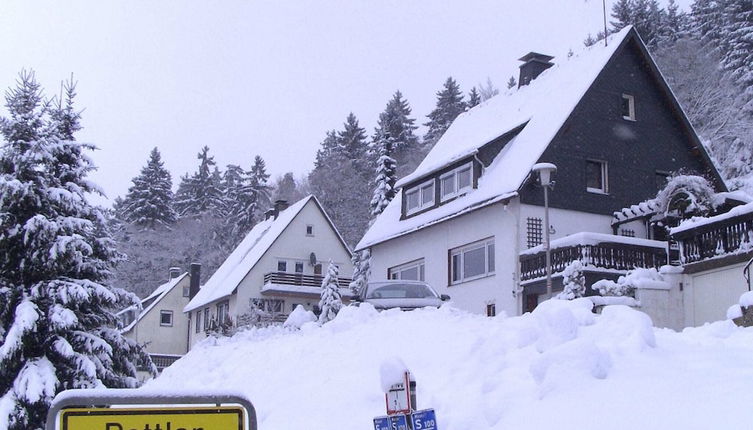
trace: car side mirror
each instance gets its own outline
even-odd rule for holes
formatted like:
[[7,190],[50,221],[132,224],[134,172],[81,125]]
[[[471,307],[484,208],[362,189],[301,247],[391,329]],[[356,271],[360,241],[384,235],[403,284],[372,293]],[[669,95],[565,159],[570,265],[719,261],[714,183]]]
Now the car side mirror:
[[447,301],[451,299],[451,297],[449,295],[443,294],[440,297],[440,299],[443,301]]
[[363,301],[360,296],[361,295],[353,295],[351,299],[352,302],[361,302]]

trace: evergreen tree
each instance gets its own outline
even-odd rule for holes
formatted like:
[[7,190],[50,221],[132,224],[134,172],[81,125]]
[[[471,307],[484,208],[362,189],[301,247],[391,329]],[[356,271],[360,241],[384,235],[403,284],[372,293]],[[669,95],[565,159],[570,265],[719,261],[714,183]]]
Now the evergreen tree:
[[261,209],[269,206],[271,198],[270,188],[268,181],[270,176],[266,171],[266,164],[264,160],[260,155],[256,155],[249,174],[251,186],[255,189],[257,196],[257,206]]
[[370,249],[366,249],[360,252],[355,252],[352,257],[351,261],[354,267],[353,281],[348,285],[351,291],[354,295],[359,294],[359,293],[367,283],[370,275]]
[[556,297],[561,300],[571,300],[585,296],[586,288],[586,281],[583,269],[583,263],[579,260],[575,260],[566,267],[563,272],[563,291],[559,293]]
[[474,107],[478,105],[481,101],[481,97],[475,86],[474,86],[469,93],[469,99],[467,103],[467,108],[469,109]]
[[[437,100],[435,109],[427,116],[429,120],[425,125],[429,128],[424,137],[424,144],[430,148],[438,141],[458,115],[465,111],[466,104],[463,100],[463,95],[457,83],[452,77],[448,77],[444,84],[443,89],[437,93]],[[483,98],[483,87],[482,90],[482,100]]]
[[319,323],[323,324],[334,319],[342,307],[342,301],[338,282],[339,270],[335,264],[330,260],[328,265],[327,272],[322,282],[319,306],[321,313],[319,316]]
[[370,205],[371,211],[371,215],[375,218],[381,214],[396,194],[395,185],[397,181],[396,172],[396,161],[392,158],[393,148],[393,142],[392,137],[388,135],[383,135],[379,142],[375,142],[378,152],[378,157],[376,171],[375,187]]
[[346,118],[343,130],[338,133],[338,144],[339,152],[343,157],[351,162],[356,171],[363,173],[368,178],[369,166],[373,165],[369,161],[369,149],[366,137],[365,129],[359,126],[359,122],[352,112]]
[[728,70],[743,90],[745,99],[744,110],[753,115],[753,2],[749,0],[723,0],[724,8],[723,12],[724,26],[722,37],[724,41],[722,53],[722,66]]
[[512,89],[516,87],[517,86],[517,82],[515,78],[512,75],[507,82],[506,87],[507,85],[507,89]]
[[164,166],[159,150],[155,147],[151,152],[146,166],[141,169],[141,173],[132,180],[133,184],[129,189],[119,211],[122,215],[124,221],[151,228],[157,225],[166,225],[174,223],[177,216],[172,206],[173,202],[172,181],[170,173]]
[[199,170],[190,177],[186,176],[182,178],[175,200],[175,208],[180,215],[196,215],[208,213],[217,216],[221,216],[224,211],[223,193],[221,187],[221,175],[219,171],[216,167],[216,163],[213,156],[209,156],[209,148],[205,145],[196,157],[200,160]]
[[414,124],[416,119],[411,118],[411,109],[407,100],[403,98],[402,93],[398,90],[388,102],[384,111],[380,113],[378,123],[373,137],[376,159],[379,155],[378,143],[389,135],[393,143],[393,157],[399,168],[401,173],[405,174],[414,169],[422,157],[419,146],[418,138],[414,133],[417,128]]
[[335,130],[331,130],[326,133],[326,137],[321,143],[320,148],[317,152],[315,160],[315,169],[326,168],[327,164],[331,162],[335,158],[340,156],[338,149],[338,140],[337,133]]
[[71,79],[63,83],[61,95],[53,105],[50,114],[53,121],[57,123],[57,133],[61,139],[71,141],[75,140],[74,134],[82,128],[80,124],[81,116],[81,112],[74,109],[74,99],[76,96],[76,83],[71,75]]
[[226,205],[228,212],[226,223],[233,238],[231,242],[235,244],[243,238],[257,222],[260,214],[269,204],[270,197],[267,182],[269,176],[266,172],[264,159],[257,155],[251,168],[248,172],[244,172],[239,166],[229,165],[226,174]]
[[[0,269],[0,397],[10,406],[9,429],[43,429],[51,399],[60,391],[74,388],[133,387],[137,385],[136,362],[141,359],[155,370],[148,356],[138,345],[122,336],[118,329],[114,311],[118,306],[139,304],[136,297],[107,284],[111,270],[121,256],[114,248],[101,209],[88,204],[87,195],[99,191],[86,177],[94,168],[88,157],[82,155],[83,151],[93,149],[92,145],[78,143],[72,138],[75,127],[61,125],[60,110],[44,100],[33,73],[22,72],[16,88],[6,92],[6,106],[10,117],[0,119],[0,131],[5,141],[0,157]],[[73,113],[72,91],[68,105]]]

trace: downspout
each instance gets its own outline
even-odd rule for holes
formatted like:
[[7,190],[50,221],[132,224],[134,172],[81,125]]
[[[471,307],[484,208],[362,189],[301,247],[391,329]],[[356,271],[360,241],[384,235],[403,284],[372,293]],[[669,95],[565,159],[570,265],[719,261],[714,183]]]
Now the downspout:
[[515,234],[514,256],[515,262],[515,267],[513,283],[513,293],[516,300],[516,309],[518,315],[522,315],[523,311],[522,307],[523,303],[523,298],[522,289],[520,283],[520,248],[521,226],[521,205],[519,193],[517,199],[517,209],[514,214],[516,227]]

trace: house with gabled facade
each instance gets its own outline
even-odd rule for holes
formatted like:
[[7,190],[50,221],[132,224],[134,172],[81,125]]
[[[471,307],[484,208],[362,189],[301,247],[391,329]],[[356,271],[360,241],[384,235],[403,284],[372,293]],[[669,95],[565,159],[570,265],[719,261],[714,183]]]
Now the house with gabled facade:
[[[398,181],[399,193],[362,238],[355,250],[371,249],[371,278],[423,279],[443,294],[449,294],[457,306],[476,313],[517,315],[533,309],[546,295],[545,278],[544,229],[550,230],[555,293],[561,287],[561,270],[574,259],[584,259],[588,284],[600,278],[616,278],[636,266],[658,267],[668,263],[671,254],[666,237],[657,237],[646,220],[628,209],[650,213],[650,204],[639,205],[653,198],[674,172],[705,176],[719,193],[727,188],[682,109],[636,31],[629,26],[601,43],[562,59],[532,52],[521,58],[519,88],[500,94],[458,116],[415,171]],[[556,164],[555,187],[549,192],[550,224],[544,225],[544,192],[531,168],[543,162]]]
[[[134,306],[121,310],[117,315],[122,325],[121,332],[128,338],[133,340],[144,347],[160,372],[188,352],[188,319],[183,313],[183,309],[188,303],[192,283],[198,286],[201,265],[192,263],[190,272],[181,272],[180,268],[170,268],[169,273],[169,280],[159,286],[151,293],[140,301],[140,308]],[[139,369],[140,376],[144,379],[148,376],[144,369]]]
[[320,203],[314,196],[308,196],[289,206],[286,201],[280,200],[265,215],[265,220],[255,225],[252,229],[202,287],[191,293],[191,300],[183,309],[189,320],[189,345],[193,345],[206,337],[214,325],[227,323],[237,325],[251,312],[262,312],[281,321],[299,305],[316,312],[321,291],[321,285],[330,261],[339,268],[339,285],[344,298],[351,296],[348,287],[353,272],[351,251]]

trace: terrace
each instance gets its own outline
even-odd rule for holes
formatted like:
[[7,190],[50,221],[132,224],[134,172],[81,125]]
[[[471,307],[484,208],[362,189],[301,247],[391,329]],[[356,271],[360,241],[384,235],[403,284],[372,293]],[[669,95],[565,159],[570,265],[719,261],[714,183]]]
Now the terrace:
[[[312,297],[319,297],[321,292],[321,286],[325,276],[318,275],[307,275],[300,273],[271,272],[264,275],[264,283],[261,290],[262,294],[276,294]],[[350,292],[348,285],[352,282],[352,278],[338,277],[338,282],[342,296],[349,296]]]

